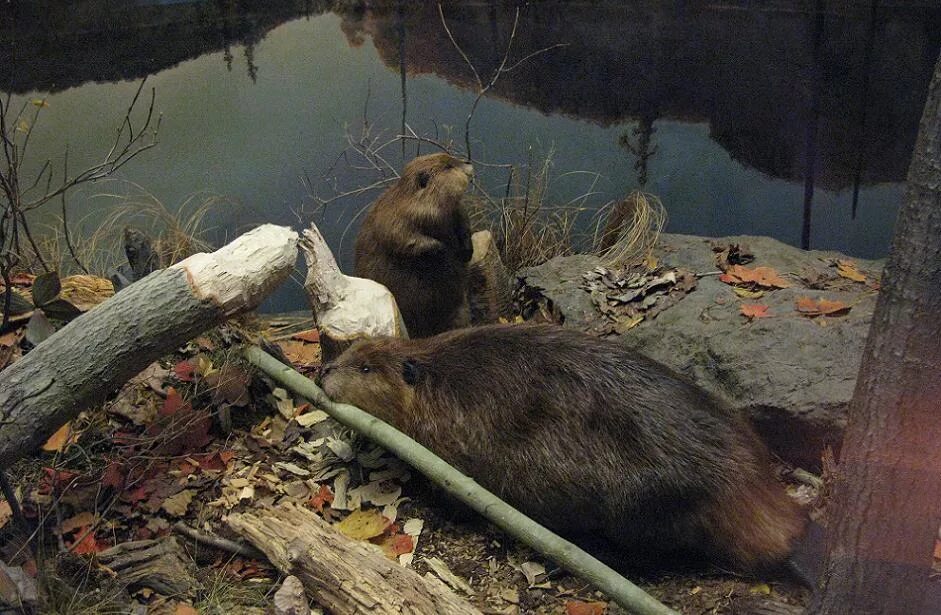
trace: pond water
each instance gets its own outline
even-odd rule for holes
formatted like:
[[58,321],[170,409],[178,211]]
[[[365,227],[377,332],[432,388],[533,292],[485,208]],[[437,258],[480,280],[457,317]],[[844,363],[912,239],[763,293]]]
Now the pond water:
[[[473,158],[486,163],[524,165],[551,157],[550,201],[561,204],[589,191],[584,204],[593,209],[640,186],[660,197],[669,213],[668,231],[707,235],[764,234],[795,245],[872,258],[886,255],[929,79],[941,46],[941,9],[929,2],[794,2],[546,2],[522,7],[515,33],[515,5],[505,2],[442,3],[451,35],[486,82],[513,42],[507,66],[545,49],[500,77],[475,110],[471,126]],[[325,2],[252,1],[174,2],[95,0],[73,3],[38,0],[8,4],[0,12],[0,88],[20,99],[43,97],[49,102],[33,129],[27,173],[47,158],[60,165],[66,144],[73,170],[104,156],[142,77],[156,92],[155,108],[162,114],[158,145],[119,170],[120,181],[87,186],[71,197],[70,216],[89,231],[117,201],[100,195],[145,190],[173,210],[195,194],[221,194],[229,199],[205,221],[216,243],[260,221],[300,226],[315,219],[347,271],[359,211],[376,193],[333,201],[321,212],[314,197],[328,198],[376,179],[351,157],[341,158],[350,137],[359,138],[365,118],[378,144],[401,133],[403,119],[416,133],[464,145],[464,123],[478,92],[472,71],[451,42],[434,3],[371,2],[372,9],[333,12]],[[297,285],[282,289],[265,307],[276,310],[299,309],[306,304]],[[508,176],[505,168],[477,165],[482,185],[499,195]],[[397,168],[418,149],[415,141],[381,150],[389,164]],[[52,222],[55,208],[41,214]]]

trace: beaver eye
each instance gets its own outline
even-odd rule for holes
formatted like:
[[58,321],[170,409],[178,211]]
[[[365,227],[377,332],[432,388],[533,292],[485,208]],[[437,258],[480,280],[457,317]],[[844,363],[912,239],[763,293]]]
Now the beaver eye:
[[364,364],[360,366],[359,371],[362,373],[367,374],[365,373],[370,373],[371,369],[368,365]]
[[420,188],[425,188],[430,180],[430,177],[428,173],[423,171],[419,173],[417,178],[418,184]]

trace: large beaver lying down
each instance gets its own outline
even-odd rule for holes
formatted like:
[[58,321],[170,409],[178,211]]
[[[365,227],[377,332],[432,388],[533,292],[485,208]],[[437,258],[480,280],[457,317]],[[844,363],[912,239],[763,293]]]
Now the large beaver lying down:
[[461,206],[461,197],[467,188],[473,169],[471,165],[447,154],[440,153],[418,157],[407,164],[400,179],[382,194],[371,207],[359,231],[355,246],[355,275],[379,282],[386,286],[395,298],[410,337],[424,337],[469,324],[470,315],[467,297],[467,264],[473,253],[468,218]]
[[656,563],[666,556],[696,554],[740,572],[774,571],[784,564],[803,525],[801,512],[770,474],[766,451],[748,422],[666,367],[615,343],[558,327],[497,325],[453,331],[422,340],[378,339],[359,342],[321,370],[322,386],[331,398],[357,406],[394,425],[539,522],[574,540],[595,535],[623,560]]

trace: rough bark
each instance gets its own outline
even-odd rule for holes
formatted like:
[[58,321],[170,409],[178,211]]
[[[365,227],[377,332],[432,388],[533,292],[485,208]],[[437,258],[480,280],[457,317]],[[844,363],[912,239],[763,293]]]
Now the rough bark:
[[941,95],[941,59],[932,80],[911,165],[905,201],[901,209],[854,395],[835,489],[827,565],[812,613],[894,614],[937,613],[941,606],[924,604],[941,509],[941,311]]
[[244,235],[214,253],[195,255],[165,270],[155,272],[63,327],[17,362],[0,373],[0,469],[34,450],[59,427],[84,409],[100,401],[155,360],[205,330],[238,313],[253,308],[291,272],[296,260],[296,233],[287,228],[267,224]]
[[372,280],[347,276],[341,273],[335,259],[316,225],[312,224],[310,229],[305,230],[300,245],[307,262],[308,270],[304,286],[307,293],[315,321],[320,331],[323,360],[328,361],[337,356],[356,340],[366,337],[384,336],[407,337],[405,326],[394,298],[386,287]]
[[455,614],[479,615],[479,611],[445,587],[443,583],[430,582],[413,571],[387,558],[376,548],[365,543],[353,541],[334,529],[312,511],[288,503],[261,513],[230,514],[226,520],[230,527],[265,552],[269,560],[284,573],[298,577],[316,602],[335,615],[385,614],[398,615],[405,613],[420,615]]
[[165,596],[183,596],[192,597],[196,586],[195,567],[191,559],[188,558],[174,537],[164,539],[127,542],[119,544],[98,554],[98,561],[117,574],[117,580],[125,586],[146,586]]

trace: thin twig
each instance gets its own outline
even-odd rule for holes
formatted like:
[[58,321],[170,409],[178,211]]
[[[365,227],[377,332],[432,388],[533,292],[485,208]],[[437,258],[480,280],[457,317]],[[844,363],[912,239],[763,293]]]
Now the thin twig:
[[224,538],[203,533],[191,527],[181,521],[176,523],[172,526],[173,530],[190,538],[199,543],[238,555],[254,559],[267,560],[265,554],[252,546]]

